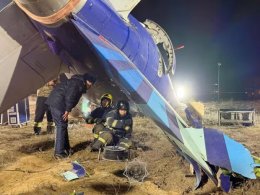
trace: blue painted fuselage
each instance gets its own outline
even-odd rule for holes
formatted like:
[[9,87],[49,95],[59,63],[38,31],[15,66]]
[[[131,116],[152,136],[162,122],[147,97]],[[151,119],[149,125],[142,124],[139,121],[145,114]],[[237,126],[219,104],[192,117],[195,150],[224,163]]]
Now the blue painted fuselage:
[[[159,54],[157,46],[151,36],[140,22],[130,15],[129,16],[129,22],[124,21],[123,19],[102,0],[88,0],[81,10],[77,13],[74,14],[85,22],[91,29],[106,41],[111,43],[124,53],[124,54],[146,78],[162,95],[170,103],[174,106],[175,101],[171,87],[171,81],[168,75],[160,77],[158,76]],[[55,41],[46,39],[51,47],[65,50],[76,60],[83,64],[89,56],[87,56],[88,52],[90,46],[82,38],[77,30],[71,21],[69,21],[54,28],[43,26],[39,24],[36,24],[43,35],[46,38],[46,34],[42,30],[48,31],[51,35],[55,37]],[[107,50],[109,56],[113,55],[111,51]],[[116,55],[115,55],[113,60],[117,60]]]

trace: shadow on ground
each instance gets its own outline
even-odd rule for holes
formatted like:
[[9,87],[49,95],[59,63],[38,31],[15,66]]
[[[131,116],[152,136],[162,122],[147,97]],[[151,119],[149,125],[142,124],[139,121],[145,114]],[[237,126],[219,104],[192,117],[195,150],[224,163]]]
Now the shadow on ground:
[[24,145],[19,148],[19,151],[26,154],[30,154],[38,152],[46,151],[53,148],[54,146],[54,140],[48,140],[44,141],[36,143],[25,145]]
[[123,175],[124,171],[125,170],[117,170],[113,172],[114,175],[121,178],[127,178]]
[[123,184],[124,185],[120,184],[110,184],[104,183],[100,183],[98,184],[93,184],[89,186],[94,189],[95,189],[95,191],[101,192],[105,194],[124,194],[128,192],[132,191],[133,188],[134,187],[129,185]]
[[93,143],[89,140],[87,140],[87,141],[76,144],[72,149],[73,149],[74,153],[77,152],[82,151],[80,150],[84,150],[89,146],[91,145],[89,144]]

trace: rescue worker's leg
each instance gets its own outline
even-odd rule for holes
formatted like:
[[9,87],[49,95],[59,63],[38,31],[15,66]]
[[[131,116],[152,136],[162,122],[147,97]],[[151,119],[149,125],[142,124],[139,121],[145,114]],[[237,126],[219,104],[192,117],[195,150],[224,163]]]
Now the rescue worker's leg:
[[126,138],[121,138],[119,142],[119,146],[124,148],[127,149],[131,149],[133,144],[131,140]]
[[100,149],[101,148],[102,148],[106,145],[108,145],[112,143],[113,141],[113,137],[112,132],[108,131],[110,130],[104,130],[106,131],[101,131],[99,134],[99,136],[97,140],[93,143],[92,148],[91,146],[92,151],[96,151]]
[[68,125],[68,121],[64,121],[62,117],[64,113],[64,111],[61,111],[55,108],[51,107],[51,111],[57,130],[56,130],[54,156],[60,158],[64,158],[68,156],[69,155],[68,153],[70,149],[68,134],[68,130],[67,129]]
[[99,135],[102,130],[103,132],[104,126],[103,124],[97,124],[93,127],[93,131],[92,129],[93,133],[94,141],[99,138]]
[[[72,151],[70,146],[69,139],[68,130],[65,131],[65,138],[64,136],[65,146],[65,150],[68,155],[70,155]],[[68,125],[68,121],[67,120],[67,125],[66,129],[67,129]]]
[[37,97],[36,104],[35,116],[34,123],[34,133],[37,135],[39,135],[41,131],[42,122],[44,117],[45,112],[45,108],[46,104],[45,106],[46,97]]
[[54,133],[55,128],[55,124],[54,124],[51,112],[47,105],[46,104],[46,108],[47,122],[47,133],[51,133],[50,134]]

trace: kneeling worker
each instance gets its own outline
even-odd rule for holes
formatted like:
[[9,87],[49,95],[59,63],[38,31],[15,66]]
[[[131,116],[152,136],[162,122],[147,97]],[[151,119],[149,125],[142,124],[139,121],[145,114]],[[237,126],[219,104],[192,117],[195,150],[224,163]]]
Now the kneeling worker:
[[94,125],[92,132],[93,130],[94,139],[97,139],[99,135],[99,132],[103,130],[104,128],[104,124],[106,120],[105,115],[112,110],[112,95],[108,93],[106,93],[102,95],[100,101],[100,107],[98,107],[92,111],[88,117],[86,119],[86,123],[89,124],[94,124],[95,122],[95,127]]
[[109,112],[106,117],[106,121],[104,125],[105,126],[101,132],[99,132],[99,134],[92,146],[92,151],[96,151],[106,145],[117,145],[123,147],[127,149],[131,148],[132,144],[132,141],[130,140],[132,132],[133,122],[131,114],[129,112],[129,104],[127,101],[121,100],[117,102],[116,110],[114,110]]

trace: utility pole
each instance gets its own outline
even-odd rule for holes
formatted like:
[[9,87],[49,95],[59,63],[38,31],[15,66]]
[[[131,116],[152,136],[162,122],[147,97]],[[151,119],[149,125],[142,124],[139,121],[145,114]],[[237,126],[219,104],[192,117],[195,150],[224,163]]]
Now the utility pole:
[[218,88],[218,100],[219,102],[220,94],[220,69],[221,63],[219,62],[217,63],[218,67],[218,76],[217,74],[218,78],[218,82],[217,80],[218,84],[218,86],[217,84]]

